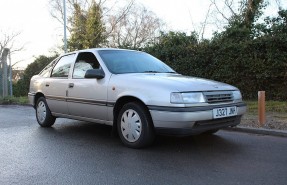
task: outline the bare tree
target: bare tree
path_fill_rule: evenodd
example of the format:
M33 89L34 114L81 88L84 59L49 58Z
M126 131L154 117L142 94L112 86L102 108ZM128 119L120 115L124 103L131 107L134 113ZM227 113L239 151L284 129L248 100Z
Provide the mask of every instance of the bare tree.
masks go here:
M63 0L50 0L49 2L50 8L50 12L51 16L57 20L57 21L63 25L64 23L64 13ZM87 1L89 0L67 0L66 3L66 10L68 19L67 30L70 31L71 31L71 22L70 18L75 9L74 5L76 4L81 5L79 6L85 10L88 9L90 2Z
M23 50L25 46L25 44L21 45L17 45L16 43L18 39L21 34L21 32L20 31L14 32L10 32L9 30L9 34L7 33L8 31L5 31L5 33L2 29L0 32L0 60L2 55L2 54L5 48L8 48L10 52L10 55ZM25 60L18 60L20 61L13 62L12 67L13 67L17 64L24 61Z
M16 52L19 51L23 50L24 46L24 45L16 47L15 44L16 41L18 36L22 33L20 32L12 32L8 34L6 32L2 31L0 31L0 56L1 56L4 49L5 48L11 49L10 50L10 52L11 54Z
M211 3L208 8L208 11L207 12L203 23L201 23L201 27L199 33L200 36L201 34L201 39L203 39L204 38L205 30L208 24L208 20L210 16L211 6L212 8L212 3Z
M130 0L123 6L118 6L116 5L120 2L117 0L113 2L112 6L109 7L111 8L107 8L103 2L102 5L104 10L103 13L103 17L105 21L109 24L109 31L107 31L107 35L108 34L112 33L117 26L121 21L127 17L132 10L135 5L135 0ZM112 19L109 18L113 16L112 21L108 21Z
M117 15L116 23L119 23L120 20L127 15L132 5L134 4L135 0L126 0L126 4L121 1L121 4L125 4L119 8L117 8L117 4L119 4L119 0L96 0L96 1L100 7L102 7L103 11L102 16L103 20L113 12L113 15ZM72 15L75 10L75 4L79 5L83 11L87 11L92 5L95 0L67 0L66 3L67 23L67 29L70 33L71 29L71 19ZM64 15L63 0L51 0L49 1L50 9L50 13L52 17L56 19L59 23L64 24Z
M277 5L277 9L281 9L283 0L223 0L210 0L212 6L210 15L208 19L210 19L210 20L206 22L209 22L217 27L217 29L221 30L235 17L242 16L247 25L251 23L255 13L254 11L257 9L256 5L264 3L271 4L275 4Z
M130 9L129 13L119 20L117 16L110 15L107 21L107 27L109 34L109 46L114 47L123 47L138 48L142 46L153 39L158 35L164 24L153 12L149 11L142 5L133 5Z
M210 17L209 15L210 21L209 19L210 24L215 25L218 30L222 30L231 20L232 18L237 16L241 14L243 10L243 7L244 3L241 3L246 0L223 0L225 1L219 0L210 0L211 4L210 11Z
M147 10L143 5L135 3L135 0L125 0L125 4L122 0L97 0L98 5L102 8L102 19L104 23L106 28L105 32L108 41L109 42L105 44L110 47L127 47L136 48L141 46L145 43L151 40L157 34L164 24L153 12ZM67 28L71 33L71 14L75 11L73 6L76 2L81 7L82 11L87 11L92 4L93 0L67 0L67 10L68 24ZM50 0L51 15L62 24L63 22L63 4L62 0Z

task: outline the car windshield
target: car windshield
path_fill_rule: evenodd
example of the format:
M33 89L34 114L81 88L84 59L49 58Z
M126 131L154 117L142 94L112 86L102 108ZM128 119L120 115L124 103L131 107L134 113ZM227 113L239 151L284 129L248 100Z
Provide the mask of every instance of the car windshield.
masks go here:
M115 74L132 73L175 73L175 71L161 61L154 57L146 53L142 52L135 51L121 50L100 50L102 51L98 51L98 52L102 59L105 64L110 71L111 72Z

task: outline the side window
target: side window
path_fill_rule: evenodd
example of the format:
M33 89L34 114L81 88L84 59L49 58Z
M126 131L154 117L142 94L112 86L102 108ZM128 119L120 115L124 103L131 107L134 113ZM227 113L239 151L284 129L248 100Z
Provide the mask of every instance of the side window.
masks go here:
M88 69L99 69L100 67L99 63L94 54L90 52L82 52L81 54L80 52L75 63L73 74L73 78L84 78L85 74Z
M52 77L62 77L67 78L69 74L69 72L71 65L72 64L74 60L73 61L74 54L70 54L72 55L67 55L62 57L55 66L52 72L51 78Z

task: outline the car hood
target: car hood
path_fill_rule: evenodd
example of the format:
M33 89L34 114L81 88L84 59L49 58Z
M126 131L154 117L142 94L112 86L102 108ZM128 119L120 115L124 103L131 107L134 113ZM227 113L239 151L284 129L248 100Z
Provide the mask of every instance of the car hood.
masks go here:
M237 88L233 86L223 83L211 80L200 78L180 75L180 74L155 73L133 73L131 74L121 74L115 75L118 80L122 81L122 80L126 82L127 85L143 86L148 87L158 87L165 88L169 89L173 91L185 92L194 91L207 91L230 90L237 90Z

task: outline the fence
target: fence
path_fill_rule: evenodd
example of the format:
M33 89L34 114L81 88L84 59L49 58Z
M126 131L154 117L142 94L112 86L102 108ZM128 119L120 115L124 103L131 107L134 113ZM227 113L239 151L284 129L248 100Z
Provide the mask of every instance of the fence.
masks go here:
M10 51L8 48L4 48L4 49L1 56L0 61L0 97L12 96L13 95L12 84L12 71L11 60ZM9 65L8 63L9 60Z

